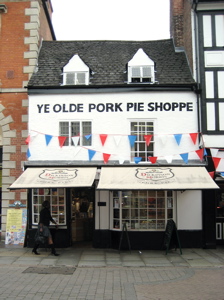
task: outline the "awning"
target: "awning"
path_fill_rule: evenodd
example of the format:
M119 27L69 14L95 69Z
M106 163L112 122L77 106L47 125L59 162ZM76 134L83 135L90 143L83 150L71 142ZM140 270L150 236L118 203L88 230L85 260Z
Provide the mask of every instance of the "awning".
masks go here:
M189 190L212 189L219 189L218 185L215 183L205 168L206 167L138 167L103 167L101 170L101 174L99 183L97 189L106 190L145 190L149 189L158 190Z
M21 175L8 189L16 189L39 188L53 188L66 187L64 188L71 187L88 187L92 186L96 173L96 168L92 167L87 168L87 167L80 168L70 167L65 168L59 167L52 168L46 167L47 168L41 167L43 168L37 167L27 168Z

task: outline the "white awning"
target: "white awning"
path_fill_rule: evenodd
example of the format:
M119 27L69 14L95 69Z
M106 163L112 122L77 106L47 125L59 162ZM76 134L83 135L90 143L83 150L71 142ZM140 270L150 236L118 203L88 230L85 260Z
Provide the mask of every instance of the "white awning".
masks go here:
M218 185L215 183L205 168L206 167L138 167L103 167L101 170L100 180L97 189L106 190L146 190L150 189L155 190L189 190L212 189L219 189Z
M66 187L64 188L71 187L88 187L92 186L96 173L96 168L92 167L87 168L87 167L80 168L70 167L65 168L59 167L52 168L52 167L41 168L39 167L34 167L30 168L27 168L22 174L8 189L16 189L39 188L53 188Z

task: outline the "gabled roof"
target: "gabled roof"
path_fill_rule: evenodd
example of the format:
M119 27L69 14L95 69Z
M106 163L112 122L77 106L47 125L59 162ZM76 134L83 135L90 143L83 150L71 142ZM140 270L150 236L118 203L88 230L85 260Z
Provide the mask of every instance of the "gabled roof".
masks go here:
M75 54L78 54L85 64L89 67L92 72L90 79L90 86L120 85L131 86L127 82L127 64L141 47L147 55L155 62L156 76L157 85L172 85L195 84L184 52L175 52L174 44L172 39L167 40L147 41L44 41L40 51L37 72L33 74L28 86L29 88L36 87L59 87L62 83L62 72L63 68Z

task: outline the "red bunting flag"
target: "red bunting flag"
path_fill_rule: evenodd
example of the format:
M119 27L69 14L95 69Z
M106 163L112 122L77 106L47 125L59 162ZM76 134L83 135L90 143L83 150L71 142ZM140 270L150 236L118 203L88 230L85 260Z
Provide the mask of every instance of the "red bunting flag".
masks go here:
M100 137L102 145L104 145L108 135L106 134L100 134Z
M103 153L103 157L105 165L107 163L111 155L112 154L109 154Z
M190 133L190 136L194 144L196 144L197 139L198 135L198 133Z
M215 172L214 171L212 172L208 172L210 176L214 179Z
M157 157L148 157L148 160L153 164L155 164L157 161Z
M221 159L221 158L216 157L212 157L212 158L214 165L214 166L216 170L218 166Z
M63 147L64 144L67 138L67 137L62 136L58 136L59 143L60 147Z
M204 149L203 148L195 151L199 157L202 162L204 154Z
M144 139L146 143L146 144L148 147L150 143L152 138L152 135L144 135Z
M25 143L28 145L29 144L31 139L30 135L26 138Z

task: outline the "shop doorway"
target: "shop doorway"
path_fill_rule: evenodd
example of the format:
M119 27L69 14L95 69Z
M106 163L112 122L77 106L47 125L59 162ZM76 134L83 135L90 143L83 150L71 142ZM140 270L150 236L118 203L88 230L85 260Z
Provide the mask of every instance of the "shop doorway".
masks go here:
M72 245L79 247L91 247L93 238L95 219L94 217L95 213L94 209L95 205L95 188L72 188L71 191L71 229Z

